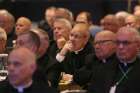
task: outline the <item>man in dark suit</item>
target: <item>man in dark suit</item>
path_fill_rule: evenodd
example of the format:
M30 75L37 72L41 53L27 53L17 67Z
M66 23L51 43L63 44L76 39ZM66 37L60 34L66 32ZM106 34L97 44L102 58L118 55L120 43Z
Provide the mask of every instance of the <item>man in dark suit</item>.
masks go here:
M56 57L56 53L57 54L59 50L61 50L66 42L67 41L69 40L69 35L72 28L72 23L68 20L64 18L56 18L53 24L53 28L54 42L52 44L51 46L50 44L49 53L52 57Z
M109 68L107 65L101 68L95 70L97 71L95 73L94 71L94 75L91 81L93 83L89 86L88 91L88 93L139 93L140 85L139 87L140 81L140 75L139 70L140 64L140 60L137 56L138 51L139 47L139 43L140 37L139 33L135 28L127 27L122 27L117 33L117 38L116 42L117 46L117 52L116 50L117 58L118 58L115 62L117 63L111 66L113 67Z
M57 54L56 58L58 62L60 62L62 68L61 71L66 73L67 74L62 76L69 78L71 80L73 75L75 72L77 70L81 68L85 65L85 56L93 52L93 48L91 43L89 43L89 36L90 38L89 30L89 26L86 24L82 23L79 23L75 24L71 32L70 31L69 39L64 46L61 51Z
M0 92L3 93L58 93L57 91L44 85L44 84L39 82L32 79L33 73L35 72L36 68L36 59L35 54L28 49L24 47L19 47L21 48L17 48L12 51L9 55L8 62L8 81L4 81L0 83Z
M33 29L32 29L36 34L37 32L38 37L39 35L40 41L40 46L37 52L38 52L38 54L37 65L40 72L44 72L41 74L44 74L47 78L49 81L50 86L55 87L59 86L58 85L59 78L60 72L61 71L57 70L59 66L58 62L54 61L54 58L51 57L48 52L48 48L50 44L49 43L49 37L47 33L47 31L46 33L43 29L35 28ZM39 74L41 73L38 73L38 77L39 79L41 75Z
M104 30L96 34L94 41L94 44L95 54L89 54L88 57L87 55L85 60L84 60L86 64L81 69L76 71L74 75L74 81L78 84L82 86L84 88L86 88L90 82L89 82L92 75L92 70L101 66L103 66L107 64L110 65L111 65L114 63L111 61L115 60L116 42L115 44L116 38L116 34L108 30Z
M54 41L53 34L53 22L55 18L56 14L56 8L52 6L50 7L48 7L45 11L44 15L44 19L42 20L38 23L38 27L44 30L48 33L50 40L50 44L52 44L53 39Z
M16 40L16 46L14 47L25 47L29 49L36 54L37 60L38 58L38 51L40 47L40 38L36 33L31 30L32 31L29 31L19 34ZM41 72L43 71L38 68L40 68L40 64L39 67L37 63L37 69L34 74L33 76L33 80L34 79L41 82L41 80L43 84L44 83L48 84L48 81L45 74L43 73L45 72Z

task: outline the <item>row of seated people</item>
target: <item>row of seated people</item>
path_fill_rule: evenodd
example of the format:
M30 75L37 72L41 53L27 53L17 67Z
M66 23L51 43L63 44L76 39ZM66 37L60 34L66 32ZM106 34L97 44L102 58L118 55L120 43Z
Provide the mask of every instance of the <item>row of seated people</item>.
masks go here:
M11 29L10 26L15 24L5 25L1 25L2 29L1 36L5 38L2 41L2 53L6 52L5 46L11 43L6 43L6 41L9 41L9 37L11 39L13 44L13 40L16 40L13 45L11 46L16 49L12 51L20 51L21 53L20 47L25 47L27 48L36 55L36 61L37 67L34 71L34 67L31 66L32 70L28 69L27 70L30 74L30 80L25 83L24 80L28 80L26 76L22 78L23 79L16 84L17 85L13 84L13 80L19 80L24 73L22 70L18 77L10 70L12 59L10 61L10 55L8 58L8 77L5 81L1 83L2 86L0 91L4 91L1 93L11 93L12 89L7 89L7 81L15 88L20 88L22 89L28 87L32 84L32 81L56 88L58 87L59 82L61 78L74 82L80 85L90 93L108 93L138 93L139 89L138 83L139 81L139 75L138 70L139 60L137 56L139 48L139 40L140 40L139 36L138 29L131 24L125 25L125 27L117 28L120 26L115 26L115 29L112 25L108 24L108 28L103 27L102 30L95 35L93 43L91 42L90 37L90 28L94 26L88 24L81 20L77 18L77 22L73 25L68 16L62 18L61 15L57 15L57 18L53 18L53 22L49 24L52 31L53 36L52 40L49 40L50 36L44 31L42 29L36 28L30 29L31 23L26 17L21 17L17 22L16 25L15 33L9 31ZM2 17L7 17L14 18L9 12L5 10L1 10L0 15L5 15ZM21 29L24 28L24 24L18 24L21 23L29 24L26 29ZM105 18L111 17L113 20L115 19L113 15L106 16ZM104 18L101 22L106 25ZM57 9L62 11L65 9L59 8ZM27 53L21 52L27 57ZM93 53L91 57L86 55ZM62 71L64 73L62 77L60 76ZM13 19L7 21L8 22L13 22ZM41 93L47 93L47 91L43 92L43 88ZM16 57L20 56L17 52ZM26 75L26 66L24 69ZM112 61L107 63L107 60ZM117 21L111 21L112 23ZM39 93L38 91L33 93ZM52 10L53 8L57 12L53 6ZM3 28L6 26L8 28ZM30 59L35 59L31 57ZM12 93L17 93L16 91ZM16 62L16 59L13 61ZM18 23L20 19L21 21ZM15 36L11 35L15 34ZM116 57L115 52L117 55Z

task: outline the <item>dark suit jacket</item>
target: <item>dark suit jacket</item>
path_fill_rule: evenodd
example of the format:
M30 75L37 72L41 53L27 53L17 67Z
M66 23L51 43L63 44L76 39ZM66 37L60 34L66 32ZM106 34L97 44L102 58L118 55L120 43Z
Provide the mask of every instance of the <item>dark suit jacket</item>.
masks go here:
M61 62L62 70L62 71L67 73L68 74L72 74L72 76L75 72L77 70L81 68L85 65L85 57L89 54L93 53L93 49L92 44L88 42L84 48L84 49L78 52L79 53L71 52L67 53L65 58L63 62Z
M54 61L52 57L48 56L47 52L46 54L45 54L40 58L37 60L37 66L38 66L36 71L35 72L34 77L33 75L33 79L41 82L43 83L47 82L45 83L48 84L48 80L50 82L52 87L57 87L58 85L60 73L60 70L58 70L59 68L59 63L55 61Z
M23 93L60 93L58 91L52 88L48 87L41 83L33 82L33 83L30 87L26 88L25 88ZM2 81L4 82L0 82L0 93L18 93L17 89L13 88L13 86L7 81Z
M57 53L60 51L57 46L56 41L52 41L52 42L51 46L50 46L48 51L49 55L50 56L54 58L55 58Z
M120 64L118 60L117 59L116 63L111 66L106 65L102 67L101 67L97 70L94 72L94 75L91 82L92 82L90 86L89 85L88 93L109 93L110 89L113 85L115 85L116 82L119 81L122 76L123 75L121 69L120 71L119 64ZM128 78L123 79L121 83L117 86L116 91L115 93L139 93L140 91L140 85L139 87L140 81L140 72L139 74L140 68L140 59L138 58L137 58L134 63L131 67L132 67L132 69L127 75Z
M8 32L7 38L7 42L6 47L9 48L13 48L13 40L17 39L16 38L16 35L14 30L13 28L13 32L12 30L9 34Z
M48 34L50 42L50 46L53 39L53 30L45 20L41 20L38 24L38 27L46 31Z
M87 89L87 87L90 83L90 81L96 70L96 69L100 68L105 65L111 65L115 63L112 63L116 58L115 54L114 54L111 56L105 59L106 61L106 63L103 63L102 60L99 60L94 53L92 54L90 54L86 56L85 63L86 63L85 66L84 66L80 69L76 71L75 70L74 77L75 78L73 78L75 82L81 86L85 89Z

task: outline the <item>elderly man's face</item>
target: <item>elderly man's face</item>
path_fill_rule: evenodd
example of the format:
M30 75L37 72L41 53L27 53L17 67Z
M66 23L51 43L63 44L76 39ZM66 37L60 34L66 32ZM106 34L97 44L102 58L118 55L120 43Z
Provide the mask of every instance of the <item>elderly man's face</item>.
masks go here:
M116 50L115 37L110 36L112 35L108 36L110 35L106 35L100 34L101 35L97 34L96 38L95 36L94 45L96 55L99 59L103 59L107 58L112 55L115 51Z
M117 33L117 55L119 59L126 61L130 61L134 58L136 57L138 48L138 42L135 42L137 41L133 38L135 37L132 33L128 32L122 32L124 31Z
M53 26L54 30L53 32L54 34L54 38L57 40L63 37L63 38L67 39L65 38L68 38L70 30L69 32L69 27L68 29L64 23L56 22L54 22Z
M51 9L53 10L47 10L45 13L45 19L51 27L55 18L55 10Z
M12 54L11 54L8 59L8 76L9 80L12 85L17 85L15 86L20 85L24 84L23 85L27 83L30 78L31 80L32 72L33 74L33 69L31 65L28 64L30 64L29 59L31 57L24 56L29 54L22 54L22 56L18 53L14 54L16 53ZM21 52L23 52L22 50Z
M87 37L78 31L75 30L77 29L73 29L70 33L70 34L69 38L73 46L73 51L76 51L81 49L82 47L83 49L86 44L87 42Z
M38 52L40 56L43 56L46 52L49 46L49 37L46 37L41 34L40 35L40 42L41 42Z
M0 15L0 27L2 27L7 33L10 32L9 29L12 30L10 29L11 27L11 21L10 23L9 18L3 15Z
M136 20L134 16L128 16L125 20L125 25L129 27L134 27L134 29L137 25L137 24Z
M76 19L77 24L78 22L81 23L79 22L84 23L85 23L89 24L87 18L87 16L83 13L81 14L79 14Z

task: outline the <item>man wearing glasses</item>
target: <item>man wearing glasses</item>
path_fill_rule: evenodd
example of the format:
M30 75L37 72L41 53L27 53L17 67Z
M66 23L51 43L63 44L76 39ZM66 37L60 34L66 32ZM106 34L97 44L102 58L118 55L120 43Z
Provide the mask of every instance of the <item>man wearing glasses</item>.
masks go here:
M116 43L117 45L116 51L116 55L118 59L114 62L116 62L116 64L112 65L112 67L108 69L108 66L104 66L103 68L98 69L96 73L94 73L94 75L92 79L92 84L89 86L88 93L124 93L139 93L140 85L139 87L140 81L140 72L139 74L140 66L140 60L137 56L137 54L139 47L140 36L138 31L136 29L129 27L123 27L117 32L116 36L117 35Z
M111 61L114 60L115 60L116 56L115 58L116 45L115 40L116 42L116 34L108 30L104 30L102 31L97 33L94 40L93 45L94 43L95 54L90 54L86 57L85 61L86 65L75 73L74 77L74 81L85 88L86 88L88 83L89 83L92 73L92 71L95 71L92 69L98 68L107 64L108 65L112 65L112 63L115 63Z

